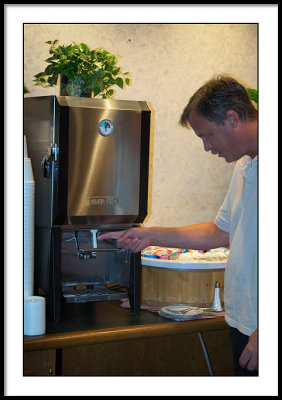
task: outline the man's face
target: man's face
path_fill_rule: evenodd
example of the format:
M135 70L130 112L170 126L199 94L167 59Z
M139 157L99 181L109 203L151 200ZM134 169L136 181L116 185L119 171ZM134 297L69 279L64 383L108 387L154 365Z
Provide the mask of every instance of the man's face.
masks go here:
M236 139L235 131L233 126L231 122L227 119L224 125L219 125L204 118L198 114L191 110L190 117L190 124L193 129L198 137L202 139L205 151L211 151L212 154L218 154L219 157L224 157L228 163L238 160L242 155L241 150Z

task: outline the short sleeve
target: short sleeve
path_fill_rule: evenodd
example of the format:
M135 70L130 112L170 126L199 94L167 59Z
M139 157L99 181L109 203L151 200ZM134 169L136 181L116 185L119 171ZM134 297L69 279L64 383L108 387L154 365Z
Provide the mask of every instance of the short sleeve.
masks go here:
M230 209L229 192L228 192L223 202L223 203L219 209L214 221L215 225L220 229L226 232L230 233Z

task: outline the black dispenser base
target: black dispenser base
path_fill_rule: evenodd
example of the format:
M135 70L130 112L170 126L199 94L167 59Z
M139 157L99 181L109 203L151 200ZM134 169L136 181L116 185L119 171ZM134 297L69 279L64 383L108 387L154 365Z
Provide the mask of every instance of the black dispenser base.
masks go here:
M122 299L128 297L129 302L132 315L138 315L140 311L140 297L141 275L141 253L130 253L130 259L129 286L125 288L128 290L123 292L117 290L115 291L107 288L103 285L93 285L93 288L88 288L84 291L78 292L72 296L71 287L69 291L70 296L64 296L63 290L61 286L61 272L60 268L61 250L61 231L60 227L52 228L51 239L51 259L49 295L46 300L47 306L47 320L58 322L61 320L61 315L63 302L77 302L75 303L94 301L108 301Z

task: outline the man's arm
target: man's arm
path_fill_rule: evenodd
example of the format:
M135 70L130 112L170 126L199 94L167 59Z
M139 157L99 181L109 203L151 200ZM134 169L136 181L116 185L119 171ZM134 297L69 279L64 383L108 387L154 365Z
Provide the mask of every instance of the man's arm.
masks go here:
M154 246L158 246L182 248L193 249L210 249L229 245L229 233L221 230L212 222L208 222L204 223L196 224L184 227L172 228L161 228L157 227L147 228L132 228L125 231L110 232L101 235L97 238L100 240L112 238L117 239L117 243L118 247L127 249L133 252L138 252L151 245Z

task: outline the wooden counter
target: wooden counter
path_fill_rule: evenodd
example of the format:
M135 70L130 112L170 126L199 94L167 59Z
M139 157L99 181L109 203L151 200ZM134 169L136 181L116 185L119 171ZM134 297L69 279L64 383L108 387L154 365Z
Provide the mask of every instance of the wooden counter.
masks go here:
M81 304L65 304L63 310L60 323L48 322L45 336L24 337L24 375L113 376L178 376L233 375L232 352L228 337L229 329L223 318L185 321L177 322L161 317L157 314L142 310L138 316L133 316L130 310L121 308L120 302L113 301L109 302L96 302Z

